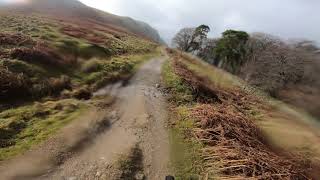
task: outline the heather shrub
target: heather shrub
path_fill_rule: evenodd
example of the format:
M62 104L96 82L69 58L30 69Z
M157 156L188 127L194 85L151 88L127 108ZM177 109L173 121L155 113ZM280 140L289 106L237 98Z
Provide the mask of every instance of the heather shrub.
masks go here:
M0 99L3 100L8 100L17 98L23 96L27 95L29 93L29 89L28 88L29 82L25 75L21 73L19 74L12 73L12 72L2 65L0 65Z
M50 92L51 95L56 95L58 94L65 89L71 89L71 79L67 76L63 75L59 78L50 78L48 82L49 82Z
M91 98L92 97L92 93L88 87L82 87L82 88L74 90L72 93L72 97L80 100L87 100Z

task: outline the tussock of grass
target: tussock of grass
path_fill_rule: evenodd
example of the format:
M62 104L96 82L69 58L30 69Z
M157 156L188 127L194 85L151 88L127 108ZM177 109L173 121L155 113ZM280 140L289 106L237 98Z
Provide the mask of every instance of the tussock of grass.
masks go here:
M94 58L92 59L91 59L87 61L84 62L81 67L81 71L85 73L91 73L96 72L102 69L103 67L102 68L102 64L101 60Z
M33 78L38 79L42 76L45 75L45 70L40 67L35 65L29 64L29 63L17 60L1 60L0 62L0 66L5 67L10 71L14 73L22 73L28 76L29 77Z
M24 106L19 108L7 110L0 113L0 133L1 131L0 140L1 145L0 152L0 160L4 160L26 151L32 147L42 142L61 128L80 115L88 106L76 100L66 99L67 100L55 101L50 101L43 103L36 103L32 105Z
M57 95L65 89L71 89L71 79L67 76L63 75L56 77L50 77L47 72L43 67L29 63L17 60L0 60L0 71L1 75L0 82L0 90L1 88L0 96L3 101L17 100L18 99L22 100L26 100L25 97L39 98L50 95Z
M131 149L128 155L125 156L120 158L117 163L119 167L117 167L120 171L119 179L122 179L135 180L136 175L144 173L143 172L143 154L141 148L137 145ZM145 179L145 178L146 177L142 178Z
M94 59L87 61L89 62L84 62L83 69L85 71L94 71L90 73L85 73L81 75L85 83L92 86L92 88L96 90L110 83L117 81L125 80L132 76L136 71L141 64L152 57L158 55L155 53L148 53L148 54L120 56L109 59Z

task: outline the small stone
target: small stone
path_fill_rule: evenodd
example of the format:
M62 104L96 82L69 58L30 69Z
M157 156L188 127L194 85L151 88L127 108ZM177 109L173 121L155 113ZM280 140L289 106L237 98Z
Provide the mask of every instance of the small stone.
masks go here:
M96 177L100 177L101 175L102 174L98 171L96 174Z
M160 88L160 84L156 84L156 88Z
M135 179L138 180L144 180L145 176L143 173L138 173L135 175Z
M99 179L106 180L107 180L107 175L106 174L102 174L101 178Z

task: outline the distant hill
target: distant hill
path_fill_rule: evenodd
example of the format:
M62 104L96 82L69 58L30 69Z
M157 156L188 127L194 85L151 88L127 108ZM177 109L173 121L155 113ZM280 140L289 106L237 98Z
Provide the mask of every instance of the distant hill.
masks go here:
M119 29L144 37L159 43L164 43L159 34L156 30L146 23L132 19L133 18L117 16L106 12L95 9L87 6L77 0L32 0L27 3L16 5L8 4L3 6L1 11L5 10L16 13L26 13L28 14L33 13L37 13L50 16L56 19L71 19L74 21L87 21L87 23L98 24L108 26L114 26Z

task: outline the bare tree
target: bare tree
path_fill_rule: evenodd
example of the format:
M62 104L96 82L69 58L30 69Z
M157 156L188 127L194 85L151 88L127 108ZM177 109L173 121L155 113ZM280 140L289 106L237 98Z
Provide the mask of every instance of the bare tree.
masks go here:
M291 47L282 41L278 38L267 34L258 33L256 34L252 34L249 40L246 45L246 49L247 51L246 55L247 61L242 67L240 75L247 81L252 84L257 86L268 92L272 95L276 96L279 90L285 88L288 84L297 83L302 80L304 73L304 66L306 58L302 52L297 49Z
M172 41L173 46L183 51L188 52L192 52L197 51L202 47L202 43L207 39L207 34L209 33L210 29L210 27L206 25L201 25L195 28L184 28L179 31L175 36Z
M178 48L180 50L187 52L189 52L192 46L192 42L193 42L195 37L193 35L195 31L195 28L183 28L177 33L173 39L172 43L174 47Z
M294 48L296 48L306 51L313 53L317 52L319 49L319 48L316 44L316 42L309 40L298 40L296 41L295 41L291 43Z
M316 117L320 118L320 57L313 51L318 48L311 41L302 41L294 44L285 42L279 38L267 34L259 33L254 33L250 38L246 45L247 52L246 55L247 61L241 70L240 76L251 84L259 87L274 96L284 101L307 111Z

